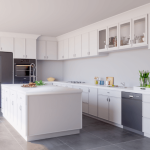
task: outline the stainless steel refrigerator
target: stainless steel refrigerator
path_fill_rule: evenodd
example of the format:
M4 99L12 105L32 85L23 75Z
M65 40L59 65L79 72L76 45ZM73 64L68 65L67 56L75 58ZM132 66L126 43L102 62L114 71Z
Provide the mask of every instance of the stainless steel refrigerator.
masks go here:
M12 84L13 82L13 53L9 52L0 52L0 109L1 107L1 84Z

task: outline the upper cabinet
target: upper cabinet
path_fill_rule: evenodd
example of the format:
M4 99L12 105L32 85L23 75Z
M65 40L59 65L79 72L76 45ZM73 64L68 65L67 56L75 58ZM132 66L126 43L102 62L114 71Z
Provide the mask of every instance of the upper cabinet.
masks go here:
M75 36L74 41L74 57L81 57L81 46L82 45L81 41L82 43L81 39L81 35L77 35L79 36Z
M13 52L13 38L11 37L1 37L0 40L0 51L7 52Z
M0 51L7 52L13 52L13 57L16 58L21 59L19 58L28 59L36 59L36 40L39 36L40 35L27 34L17 33L1 32L0 33Z
M70 38L69 39L69 58L74 58L75 56L75 50L74 37Z
M86 34L82 34L82 57L90 56L89 55L89 33L84 33Z
M64 59L68 59L69 55L68 48L68 39L61 41L58 42L58 59L60 60Z
M32 39L20 38L14 38L14 58L19 58L32 59L36 59L36 39Z
M40 60L57 60L57 42L55 41L41 40L37 40L37 59Z
M144 15L139 17L133 18L132 23L132 46L135 47L147 45L147 15Z

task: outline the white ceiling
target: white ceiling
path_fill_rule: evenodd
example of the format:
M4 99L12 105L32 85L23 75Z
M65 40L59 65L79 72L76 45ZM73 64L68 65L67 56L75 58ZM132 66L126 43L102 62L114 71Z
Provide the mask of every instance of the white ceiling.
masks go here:
M28 33L32 34L36 34L52 36L57 36L85 26L99 21L123 12L148 3L150 2L150 0L0 0L0 31L9 32Z

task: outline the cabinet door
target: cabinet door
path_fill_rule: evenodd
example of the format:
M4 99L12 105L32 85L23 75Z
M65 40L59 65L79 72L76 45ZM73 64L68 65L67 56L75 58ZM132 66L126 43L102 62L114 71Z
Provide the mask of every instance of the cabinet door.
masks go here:
M40 60L46 59L46 41L37 41L37 59Z
M68 39L67 39L65 40L64 41L64 59L68 59L69 55L68 46Z
M13 38L9 37L1 37L0 39L1 47L1 51L8 52L13 52Z
M97 43L98 39L97 30L96 30L89 32L89 53L90 51L89 55L92 56L97 55L98 51L98 44Z
M119 124L121 124L121 98L111 97L109 97L109 121Z
M14 54L15 52L14 57L15 58L25 58L25 39L21 38L15 38L14 41Z
M82 102L87 103L88 105L89 101L89 93L83 92L82 93Z
M98 117L103 119L108 120L108 97L103 95L98 95Z
M148 15L148 27L149 31L148 29L148 36L147 34L148 40L148 49L150 49L150 12Z
M82 35L82 57L90 56L89 55L89 34L87 33L83 34Z
M36 59L36 40L34 39L26 39L26 49L25 47L26 54L26 58L31 59Z
M99 41L98 39L99 45L99 51L98 49L99 52L104 51L108 50L107 49L108 42L107 37L107 28L103 28L99 30Z
M119 48L131 48L132 44L131 45L132 41L131 43L132 36L131 38L132 35L131 32L132 34L131 29L131 20L129 20L119 23L119 41L118 45L119 43Z
M75 46L74 41L74 37L70 38L69 39L69 58L74 58L75 57L74 53L75 54L74 50Z
M81 35L79 35L75 37L75 57L81 57Z
M60 59L64 59L64 42L63 41L59 41L58 44L58 57L59 61Z
M82 105L82 112L89 114L88 113L88 104L83 102Z
M114 25L108 27L108 50L117 50L119 48L118 43L118 24L114 24Z
M89 114L95 116L97 116L97 89L95 88L89 88Z
M57 42L49 41L47 41L46 46L47 44L46 48L47 58L49 60L57 60Z
M133 18L132 23L132 46L135 47L147 45L147 14L139 17Z

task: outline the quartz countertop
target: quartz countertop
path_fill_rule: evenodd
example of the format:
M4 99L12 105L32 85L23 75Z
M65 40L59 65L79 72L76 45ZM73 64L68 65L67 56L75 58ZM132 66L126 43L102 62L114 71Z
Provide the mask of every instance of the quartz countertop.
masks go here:
M150 94L150 91L140 90L136 90L132 87L126 87L126 88L119 86L121 87L109 87L105 85L97 85L89 83L71 83L63 81L56 81L48 82L50 81L45 81L43 82L47 84L52 83L67 84L74 86L81 87L89 87L94 88L105 89L109 90L107 89L112 90L121 91L128 92L137 93L146 94Z
M51 94L62 94L77 93L82 93L82 90L78 89L69 88L65 87L60 87L47 84L42 86L38 86L34 88L25 87L21 87L22 85L22 84L3 84L0 86L5 87L12 90L19 92L23 94L30 95L36 95Z

